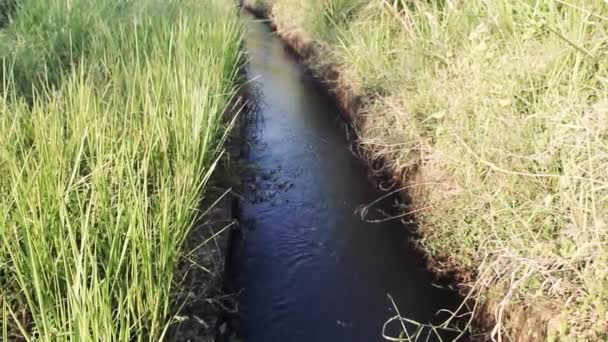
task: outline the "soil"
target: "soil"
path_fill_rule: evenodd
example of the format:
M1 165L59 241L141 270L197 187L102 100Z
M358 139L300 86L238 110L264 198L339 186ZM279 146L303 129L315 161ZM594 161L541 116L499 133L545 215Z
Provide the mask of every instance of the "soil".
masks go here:
M183 342L201 342L214 341L216 337L219 318L227 313L235 311L236 307L233 294L224 293L224 276L230 231L236 226L233 217L230 196L225 196L193 229L185 242L184 251L194 251L188 256L183 258L178 266L176 281L183 281L182 285L176 287L180 292L175 295L176 299L175 306L180 308L168 336L170 341ZM207 208L214 201L207 201L200 207Z

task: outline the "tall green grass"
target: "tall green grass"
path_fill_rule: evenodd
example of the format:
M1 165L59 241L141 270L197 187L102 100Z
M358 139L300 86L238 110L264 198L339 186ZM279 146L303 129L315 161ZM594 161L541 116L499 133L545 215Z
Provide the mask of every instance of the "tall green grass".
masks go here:
M472 295L495 304L490 313L496 321L494 338L528 327L518 326L517 308L529 308L539 323L531 328L540 332L548 328L547 339L578 340L603 340L608 338L606 324L608 305L608 13L608 2L573 0L369 1L350 12L327 10L342 7L344 0L316 0L300 1L276 0L272 2L272 15L283 30L300 30L318 43L320 53L310 61L320 73L328 63L339 66L341 84L367 100L357 124L369 158L384 158L388 170L403 178L414 198L424 248L441 263L437 266L443 270L458 269L462 275L473 275ZM336 13L348 13L345 20L335 20Z
M0 340L9 340L20 334L27 340L58 341L157 341L165 338L170 318L174 268L180 255L180 248L197 215L197 207L219 156L227 127L223 115L234 93L241 56L240 43L242 28L229 3L218 0L201 1L179 0L163 1L23 0L11 24L0 35L2 66L2 92L0 96L0 308Z

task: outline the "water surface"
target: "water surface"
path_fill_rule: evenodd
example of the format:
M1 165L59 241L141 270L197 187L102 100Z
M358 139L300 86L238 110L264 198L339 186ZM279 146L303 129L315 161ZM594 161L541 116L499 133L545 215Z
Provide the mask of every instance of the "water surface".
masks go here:
M245 199L241 207L242 237L236 249L235 264L237 286L241 288L239 334L247 342L297 341L381 341L382 325L396 313L386 294L393 296L402 315L424 323L432 321L438 309L454 305L456 297L449 291L439 289L432 285L432 277L408 242L406 227L397 220L377 224L364 222L356 209L383 196L368 181L365 167L351 153L335 104L319 89L293 57L265 25L252 19L247 30L246 45L250 59L248 72L259 103L254 122L246 128L246 160L250 167L245 173Z

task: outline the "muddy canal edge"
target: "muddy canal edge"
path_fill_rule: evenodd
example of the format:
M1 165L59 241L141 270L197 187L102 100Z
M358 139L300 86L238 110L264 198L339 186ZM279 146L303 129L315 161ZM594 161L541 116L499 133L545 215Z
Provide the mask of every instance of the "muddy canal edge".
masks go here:
M327 92L337 104L340 110L340 117L349 128L349 141L353 146L354 152L359 149L359 138L354 127L363 121L361 104L366 100L355 94L348 84L340 82L341 76L338 66L331 63L325 63L322 69L313 68L312 61L314 57L318 55L319 49L316 42L307 36L305 32L293 27L287 28L282 26L273 16L271 9L250 0L239 0L240 7L259 19L265 21L285 45L297 58L323 90ZM447 263L449 268L444 267L426 251L416 244L414 247L424 259L428 269L432 271L439 279L447 281L455 286L463 297L467 298L469 307L475 307L473 321L473 330L480 335L481 340L489 340L496 323L494 316L499 310L503 310L504 317L509 324L508 331L512 339L519 341L545 341L547 337L548 318L539 311L524 307L511 306L504 308L498 300L494 299L489 295L485 296L477 294L475 299L470 299L469 292L470 286L475 280L476 275L451 263ZM403 175L395 174L391 170L372 175L377 179L384 181L388 179L398 188L405 189L407 184L416 183L416 176L407 178ZM382 168L386 161L381 157L372 159L362 153L358 155L368 166L371 171ZM415 195L404 190L399 193L404 202L408 203L416 199ZM425 234L424 229L418 229L412 233L419 236Z
M239 163L243 145L243 129L246 125L246 113L251 110L252 101L247 83L247 61L241 61L235 95L224 114L226 125L233 125L227 133L224 149L210 182L212 186L205 198L199 205L201 215L184 242L187 258L181 259L174 277L182 282L174 295L175 301L173 310L175 322L167 333L168 341L183 342L208 342L228 340L233 332L229 324L233 317L238 314L238 305L235 291L232 287L233 272L231 268L233 251L240 234L240 176L241 167ZM241 50L246 51L244 46L241 42Z

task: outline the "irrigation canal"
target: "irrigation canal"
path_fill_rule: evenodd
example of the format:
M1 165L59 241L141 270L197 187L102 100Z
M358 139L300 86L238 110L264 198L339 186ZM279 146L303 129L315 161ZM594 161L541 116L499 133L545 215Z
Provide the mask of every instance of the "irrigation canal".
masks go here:
M248 24L246 43L250 60L248 73L258 104L254 119L244 130L247 144L244 199L240 207L242 230L231 259L235 286L242 290L239 298L240 312L236 332L240 339L247 342L300 341L382 341L382 325L396 313L387 295L392 296L402 316L424 323L437 322L437 310L456 306L458 299L453 292L433 286L431 274L426 270L420 257L408 242L408 236L403 224L397 220L380 223L364 222L357 210L383 195L368 182L366 168L351 152L335 104L307 74L305 70L264 23L252 19ZM390 201L369 211L378 218L378 209L389 213L394 205ZM400 324L396 321L391 332L399 330Z

